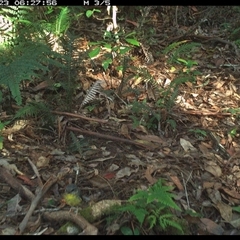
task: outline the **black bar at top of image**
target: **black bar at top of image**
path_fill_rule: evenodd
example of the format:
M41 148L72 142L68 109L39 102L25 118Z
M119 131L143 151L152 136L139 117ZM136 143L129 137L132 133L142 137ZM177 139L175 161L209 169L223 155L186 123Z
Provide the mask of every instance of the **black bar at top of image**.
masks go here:
M3 6L115 6L113 5L120 6L157 6L184 5L196 5L196 6L200 4L202 5L200 1L198 2L195 0L194 4L185 2L186 3L175 2L177 1L171 0L158 2L156 5L156 1L152 0L148 0L142 1L140 5L139 2L133 2L121 0L76 0L78 1L70 0L0 0L0 7ZM231 5L231 2L229 2L229 5Z
M142 1L140 5L138 2L133 2L121 0L76 0L78 1L70 0L0 0L0 7L3 6L115 6L113 5L120 6L158 6L163 5L161 6L172 5L176 5L176 1L161 1L161 4L156 4L156 1L152 0L148 0ZM178 5L182 5L180 4L178 3ZM185 3L186 4L181 4L183 5L187 4ZM189 5L191 5L190 2ZM197 5L196 2L195 5Z

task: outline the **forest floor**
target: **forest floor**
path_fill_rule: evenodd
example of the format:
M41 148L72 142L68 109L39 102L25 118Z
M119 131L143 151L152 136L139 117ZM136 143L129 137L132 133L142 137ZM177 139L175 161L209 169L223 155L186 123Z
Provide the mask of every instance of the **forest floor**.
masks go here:
M122 214L111 219L105 212L95 219L86 223L82 218L76 219L75 207L69 206L62 196L69 186L76 186L81 193L82 203L76 208L83 209L98 203L106 204L107 200L117 203L127 201L138 189L146 190L160 179L164 180L167 185L172 187L175 202L182 209L176 215L186 223L185 234L195 235L208 234L218 235L239 234L240 180L239 158L240 154L239 118L240 86L240 50L235 40L240 39L233 30L240 27L240 13L232 7L175 7L159 7L146 14L148 21L141 23L144 14L136 11L124 16L125 6L118 13L120 30L124 29L125 34L140 31L140 46L134 46L126 58L115 57L105 72L101 66L108 51L102 48L103 54L99 54L91 60L82 58L75 81L80 85L71 97L68 109L62 109L64 90L56 92L49 88L49 84L43 79L26 88L23 94L32 99L42 98L51 104L52 114L56 117L53 127L39 126L40 120L35 118L20 121L3 131L4 143L0 165L9 167L0 169L1 180L0 199L0 231L4 234L62 234L59 230L66 222L71 221L75 223L76 228L85 229L85 234L101 234L108 235L123 234L122 227L127 227L133 231L138 228L141 234L173 234L173 231L165 232L155 227L151 229L140 225L131 214ZM93 48L89 43L102 41L108 19L100 20L106 13L102 11L103 16L89 18L83 16L70 27L78 37L78 55ZM62 74L57 71L52 74L51 81L57 82ZM186 43L190 46L180 53L174 50ZM91 86L95 86L92 97L85 100ZM122 58L125 71L118 71ZM155 91L161 88L160 92Z

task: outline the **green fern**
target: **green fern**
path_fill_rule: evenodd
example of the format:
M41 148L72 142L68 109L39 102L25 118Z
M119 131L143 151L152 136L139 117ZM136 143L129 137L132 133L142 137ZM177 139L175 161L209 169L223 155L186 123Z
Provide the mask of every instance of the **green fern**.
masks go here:
M181 56L186 56L184 55L191 53L189 52L195 51L196 48L201 46L201 44L199 43L194 42L186 43L188 41L184 40L186 41L176 42L174 42L164 49L163 53L170 56L168 60L170 63L175 62L177 62L177 59Z
M49 116L51 114L50 111L50 110L46 104L42 102L31 102L29 103L23 107L19 109L16 113L14 117L16 120L16 118L33 117Z
M172 214L161 214L163 215L159 215L158 220L160 227L164 230L165 230L169 227L172 227L178 229L182 234L183 232L182 226L176 221L176 218L174 222L174 220L175 216Z
M59 35L64 34L67 30L70 24L69 12L70 12L68 8L69 7L63 7L60 12L59 16L57 16L55 24L55 30L54 34L57 36L61 36Z
M89 149L89 144L87 140L85 139L78 139L74 133L72 132L70 132L70 136L72 141L68 149L70 153L76 153L76 152L82 155L83 153L83 151L85 151Z
M174 194L171 193L172 188L162 184L164 183L161 179L157 183L152 186L146 191L140 190L129 199L127 204L118 208L119 211L124 212L128 212L135 216L141 226L145 222L148 224L150 229L157 225L159 225L162 230L166 231L167 227L172 227L177 229L181 232L183 232L181 224L179 223L179 219L174 215L173 215L172 211L175 210L181 211L177 204L173 201Z
M34 76L36 78L40 77L40 73L44 74L49 71L48 66L50 64L61 66L59 62L51 58L54 56L52 51L45 45L33 42L29 42L24 45L19 45L14 48L11 55L5 56L0 59L0 84L4 84L8 87L10 91L12 96L15 100L18 105L22 105L22 99L20 89L20 83L24 80L32 80ZM0 56L4 56L4 52L0 52Z
M156 201L164 205L164 206L172 208L180 211L181 210L176 204L173 200L174 195L170 192L172 189L171 187L162 185L162 180L159 180L159 181L150 188L149 188L147 192L145 191L139 191L129 199L129 201L133 201L145 198L146 199L146 203L149 204Z

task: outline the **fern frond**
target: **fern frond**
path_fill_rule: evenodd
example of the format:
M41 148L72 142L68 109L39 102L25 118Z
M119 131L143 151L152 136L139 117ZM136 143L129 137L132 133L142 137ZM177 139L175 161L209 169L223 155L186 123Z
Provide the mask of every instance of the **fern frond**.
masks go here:
M56 20L55 27L56 27L55 32L54 34L58 36L60 36L60 34L65 33L67 30L70 24L69 10L68 7L63 7L59 15Z
M101 89L102 89L101 85L102 81L100 80L99 80L95 82L92 87L88 90L87 94L84 99L81 105L81 107L82 107L95 99L97 92L98 94Z
M173 189L171 187L162 185L162 181L160 179L157 183L152 186L149 190L149 194L147 199L147 203L150 203L156 201L160 203L166 205L164 206L172 208L176 210L181 210L178 206L173 200L174 194L173 195L170 191Z
M31 102L26 105L18 110L14 117L14 118L19 119L17 118L32 117L39 117L44 115L47 116L51 115L50 112L50 110L47 105L42 102Z
M39 73L36 72L41 70L41 73L45 73L49 70L48 65L50 62L55 64L60 65L58 61L51 59L50 55L54 56L52 52L46 45L29 42L27 46L19 46L14 48L15 56L7 56L3 59L0 59L0 84L3 84L9 87L13 98L14 98L19 106L22 102L20 91L20 87L19 85L21 81L26 80L32 80L33 76L38 77Z
M80 142L78 138L77 138L73 132L70 132L71 140L72 138L71 149L72 149L71 152L75 152L76 151L81 154L82 154L83 150L83 146Z
M179 230L183 233L183 230L180 224L177 223L177 221L174 221L174 215L170 214L164 214L159 216L158 220L160 227L164 230L166 230L167 227L173 227Z
M196 48L201 46L201 44L199 43L193 42L187 43L186 44L187 40L179 42L175 42L171 44L167 47L165 49L163 52L165 54L169 54L170 56L168 61L170 62L177 61L177 59L181 56L185 56L183 55L188 54L192 51L196 49Z

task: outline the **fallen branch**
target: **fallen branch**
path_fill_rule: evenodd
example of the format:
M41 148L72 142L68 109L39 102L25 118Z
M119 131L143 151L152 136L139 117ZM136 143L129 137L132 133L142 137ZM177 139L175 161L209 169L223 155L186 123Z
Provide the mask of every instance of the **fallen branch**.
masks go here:
M94 136L100 138L106 139L118 142L122 142L134 145L139 146L146 148L150 148L152 149L157 147L152 144L150 145L146 143L146 144L139 142L135 140L131 140L117 137L109 135L99 133L74 127L67 127L65 128L71 131L79 132L83 134L88 134L86 135Z
M53 176L48 179L48 180L41 189L33 200L32 199L31 205L27 213L22 221L19 226L20 234L24 231L27 225L29 219L37 206L41 199L51 187L53 185L60 179L64 176L69 172L69 169L67 168L66 167L65 171L60 172L57 177Z
M83 115L71 113L58 111L50 111L54 114L67 116L72 117L78 118L86 120L91 121L102 123L107 123L108 121L108 120L93 118L87 117Z
M32 201L34 198L35 197L33 193L28 189L20 183L18 182L6 168L2 167L0 167L0 179L7 183L9 185L16 191L18 192L21 197L27 200Z
M91 121L102 123L106 123L109 121L107 120L101 119L88 117L84 116L85 115L71 113L67 112L55 111L51 111L51 113L59 115L62 115L71 117L78 118L86 120ZM12 105L12 107L16 109L20 109L21 107L16 105Z
M98 231L98 229L94 226L91 224L81 216L79 214L75 214L71 212L67 211L58 211L60 212L43 213L43 216L46 220L51 221L57 222L62 221L69 221L74 223L80 227L83 231L80 235L97 235Z
M229 113L217 112L203 111L195 110L191 110L189 111L184 111L184 113L193 115L206 116L215 116L221 118L223 118L225 116L230 116L233 114Z

